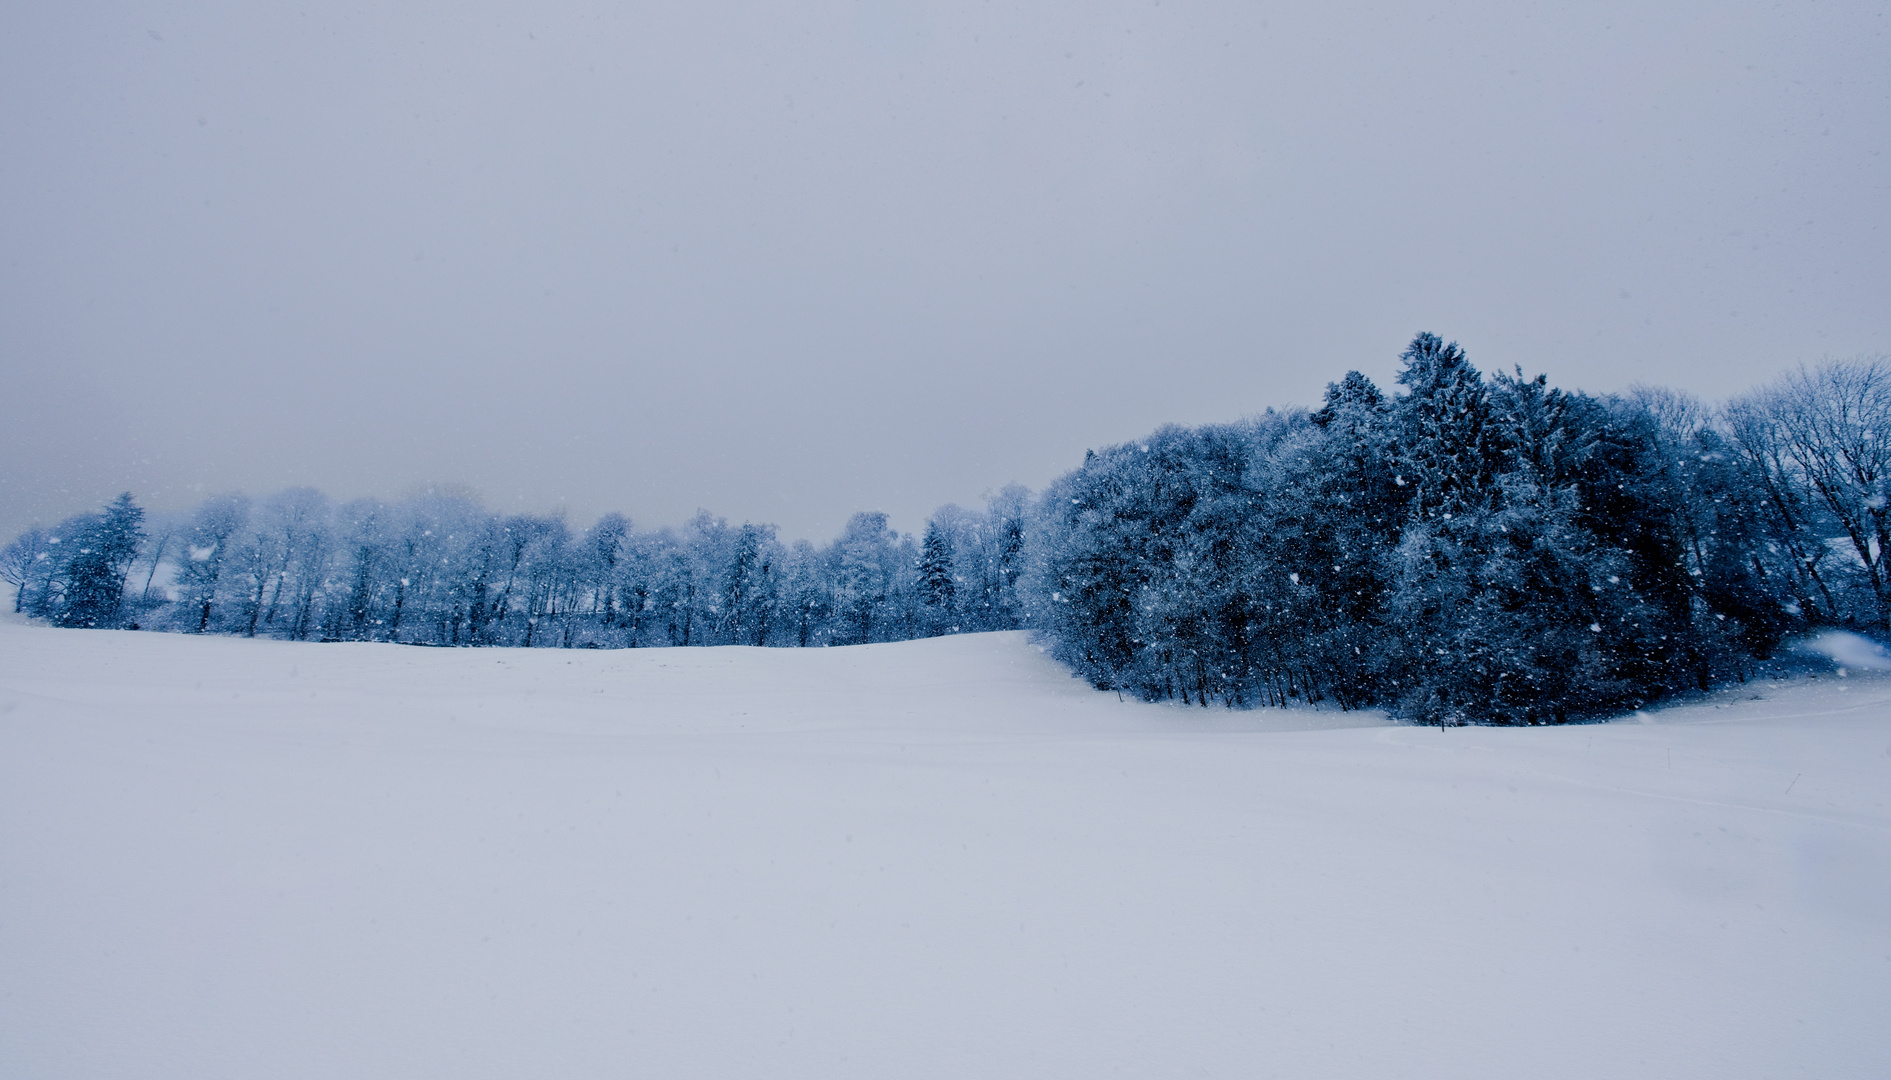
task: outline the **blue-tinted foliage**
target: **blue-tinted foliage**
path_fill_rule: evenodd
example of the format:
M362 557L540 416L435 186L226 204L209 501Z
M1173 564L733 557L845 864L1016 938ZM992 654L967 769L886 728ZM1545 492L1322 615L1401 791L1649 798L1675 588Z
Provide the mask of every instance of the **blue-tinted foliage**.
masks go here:
M1267 412L1241 424L1161 429L1146 439L1094 451L1038 498L1014 485L977 510L941 507L918 539L892 530L884 513L857 513L824 548L701 512L683 527L641 532L615 513L579 533L558 517L495 514L451 494L333 504L312 489L210 498L185 517L151 526L127 494L101 511L23 534L0 552L0 578L16 586L15 609L63 625L420 644L588 647L842 645L1027 626L1092 685L1146 699L1235 706L1305 702L1384 708L1421 722L1541 723L1618 710L1741 674L1792 632L1823 623L1891 633L1891 363L1862 359L1794 373L1714 414L1678 393L1646 388L1609 400L1563 391L1519 372L1484 378L1456 344L1421 333L1402 354L1401 393L1387 395L1357 371L1330 385L1319 411Z

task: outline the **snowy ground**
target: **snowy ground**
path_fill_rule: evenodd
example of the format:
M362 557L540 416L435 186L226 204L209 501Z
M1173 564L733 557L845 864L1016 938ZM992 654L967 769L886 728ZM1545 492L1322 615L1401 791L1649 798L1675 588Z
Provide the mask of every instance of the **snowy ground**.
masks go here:
M54 630L0 623L0 1074L10 1078L433 1077L1884 1077L1891 1053L1891 682L1881 677L1758 685L1639 721L1558 729L1415 729L1342 713L1227 713L1141 705L1086 690L1012 633L837 650L452 651Z

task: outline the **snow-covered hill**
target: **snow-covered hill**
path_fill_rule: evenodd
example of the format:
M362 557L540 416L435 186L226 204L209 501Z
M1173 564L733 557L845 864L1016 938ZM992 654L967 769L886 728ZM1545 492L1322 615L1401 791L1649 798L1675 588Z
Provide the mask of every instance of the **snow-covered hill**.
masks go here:
M454 651L56 630L0 624L0 1075L14 1078L415 1077L1834 1077L1883 1075L1891 1050L1891 681L1877 677L1757 685L1629 722L1556 729L1414 729L1363 714L1205 711L1127 703L1088 690L1013 633L832 650Z

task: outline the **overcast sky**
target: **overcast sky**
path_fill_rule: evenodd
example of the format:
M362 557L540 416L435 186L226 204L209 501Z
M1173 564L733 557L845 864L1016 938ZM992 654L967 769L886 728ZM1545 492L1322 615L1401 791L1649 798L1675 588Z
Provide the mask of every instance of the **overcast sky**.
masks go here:
M577 527L614 508L644 526L679 523L700 507L822 541L855 510L882 509L911 532L931 509L1017 481L1038 488L1098 447L1174 422L1226 421L1271 405L1310 404L1350 367L1389 385L1398 351L1420 329L1461 341L1478 367L1546 371L1557 384L1606 393L1643 380L1720 399L1806 360L1891 350L1891 36L1884 2L1590 4L1092 3L96 3L12 4L0 67L0 533L93 507L125 488L160 511L218 492L313 485L336 497L397 496L433 481L468 485L497 509L566 510Z

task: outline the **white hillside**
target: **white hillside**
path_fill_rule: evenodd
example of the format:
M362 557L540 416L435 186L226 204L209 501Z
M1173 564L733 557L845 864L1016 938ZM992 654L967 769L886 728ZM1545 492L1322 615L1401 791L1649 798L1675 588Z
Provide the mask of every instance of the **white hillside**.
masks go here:
M1758 685L1635 722L1553 729L1415 729L1363 714L1202 711L1124 703L1071 679L1015 633L831 650L451 650L56 630L0 623L0 1074L10 1078L411 1077L1750 1077L1883 1075L1891 1045L1891 682L1879 677Z

